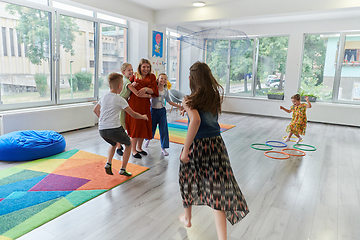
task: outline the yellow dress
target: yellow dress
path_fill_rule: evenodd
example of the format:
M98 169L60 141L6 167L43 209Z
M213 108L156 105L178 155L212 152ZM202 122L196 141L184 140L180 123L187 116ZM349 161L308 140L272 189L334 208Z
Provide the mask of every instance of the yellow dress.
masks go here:
M298 135L305 135L306 128L307 124L307 119L306 114L307 104L305 103L303 103L298 106L293 105L290 109L293 112L292 119L291 123L288 125L286 131L288 132L292 131L291 132Z

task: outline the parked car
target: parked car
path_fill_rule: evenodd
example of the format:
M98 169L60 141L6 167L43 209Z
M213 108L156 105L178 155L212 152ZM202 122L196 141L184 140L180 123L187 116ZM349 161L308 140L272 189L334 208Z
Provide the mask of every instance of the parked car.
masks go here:
M276 79L279 78L275 75L268 75L266 82L266 85L270 84L270 82L272 79Z
M269 87L272 88L278 88L280 83L280 79L273 79L278 81L274 81L269 84ZM283 88L285 84L285 80L283 80Z

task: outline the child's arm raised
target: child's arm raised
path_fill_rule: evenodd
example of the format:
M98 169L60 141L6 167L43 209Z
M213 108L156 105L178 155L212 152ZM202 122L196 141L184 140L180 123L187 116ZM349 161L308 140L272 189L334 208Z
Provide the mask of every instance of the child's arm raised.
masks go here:
M96 104L93 110L93 111L96 115L99 119L100 114L100 110L101 106L98 104Z
M287 109L282 106L280 106L280 109L284 110L285 112L290 113L293 111L288 109Z
M138 119L147 120L148 122L148 118L146 114L142 115L132 110L131 107L129 107L129 106L124 109L131 117Z
M305 107L310 108L312 107L312 106L309 100L308 96L305 96L305 100L307 101L307 106Z
M190 147L196 135L200 125L201 121L200 115L196 109L191 109L186 105L186 101L184 97L182 104L188 115L189 119L189 124L187 133L183 149L180 156L180 160L184 163L188 163L189 161L189 156L188 158Z

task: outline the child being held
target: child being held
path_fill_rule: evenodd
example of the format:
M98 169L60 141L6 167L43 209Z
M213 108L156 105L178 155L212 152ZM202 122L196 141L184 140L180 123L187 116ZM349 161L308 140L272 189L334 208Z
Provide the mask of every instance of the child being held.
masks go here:
M282 106L280 106L280 110L281 109L288 113L293 113L291 122L287 127L286 131L290 133L289 134L285 140L284 141L284 142L288 142L293 134L299 139L295 142L298 144L302 139L300 135L305 135L305 132L307 124L306 109L312 107L311 103L310 103L308 98L306 95L305 99L308 103L300 103L300 94L296 94L291 97L291 98L293 105L289 108L291 109L287 109Z
M119 113L123 108L131 117L144 120L148 120L147 115L142 115L138 113L133 111L129 106L125 99L118 95L121 91L123 86L123 75L116 73L110 73L108 79L109 86L111 90L102 97L94 108L94 112L99 118L99 132L101 137L107 142L111 145L108 151L107 162L105 166L105 170L108 175L113 175L111 167L113 157L115 153L117 143L125 144L125 148L123 156L122 166L119 173L120 175L131 176L131 173L126 171L126 167L130 156L131 150L131 144L130 139L121 125L120 122Z
M151 98L151 95L146 93L141 95L135 88L132 84L129 79L133 76L133 68L131 64L129 63L123 63L121 67L121 71L123 75L123 87L121 92L120 95L122 97L127 101L129 99L131 92L140 97ZM124 109L120 113L120 120L121 126L126 130L125 119L126 114ZM118 143L116 152L121 156L123 155L123 148L120 143Z

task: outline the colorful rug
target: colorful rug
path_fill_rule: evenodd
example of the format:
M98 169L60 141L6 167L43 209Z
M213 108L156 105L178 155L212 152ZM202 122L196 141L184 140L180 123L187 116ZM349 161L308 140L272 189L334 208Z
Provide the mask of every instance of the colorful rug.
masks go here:
M121 161L114 159L112 164L114 175L108 175L105 173L104 166L106 162L106 157L94 154L80 150L74 149L47 158L36 160L6 169L0 171L0 240L14 239L74 208L120 184L150 169L134 164L128 163L127 170L133 174L130 178L117 174L121 167Z
M187 132L188 126L187 127L188 121L188 119L182 119L169 123L168 122L169 137L169 141L175 143L184 144ZM236 126L235 125L223 124L219 123L221 132L223 132L232 128ZM157 128L154 138L156 139L160 139L159 131Z

